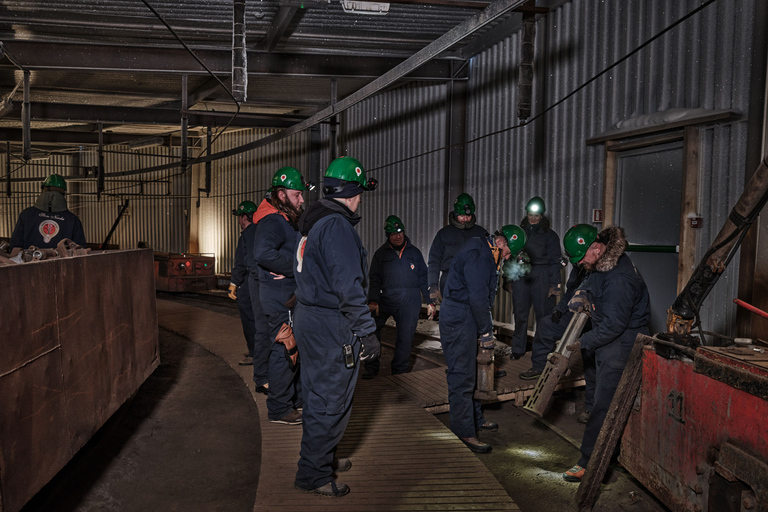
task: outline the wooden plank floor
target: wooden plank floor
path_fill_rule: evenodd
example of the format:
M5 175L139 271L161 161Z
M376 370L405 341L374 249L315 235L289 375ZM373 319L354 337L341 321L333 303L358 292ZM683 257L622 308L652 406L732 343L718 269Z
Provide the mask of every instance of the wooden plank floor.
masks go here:
M242 356L244 346L240 321L235 318L169 301L157 300L159 325L198 343L227 362L241 376L251 391L259 411L262 440L262 465L254 512L334 511L407 511L520 510L515 503L477 456L468 450L449 430L406 391L385 379L359 380L350 423L340 445L338 455L353 460L352 470L342 474L339 480L351 486L351 493L338 500L299 491L293 487L301 436L301 427L273 424L267 420L266 398L253 390L252 367L236 365Z
M445 366L426 370L383 377L413 396L421 405L434 414L445 412L449 411L448 398L448 392ZM509 357L497 358L498 369L506 371L506 376L496 379L495 388L498 394L497 401L514 401L516 406L523 406L537 384L537 380L521 380L518 375L531 367L531 356L530 352L518 360L513 360ZM567 377L563 378L557 389L566 389L585 385L580 354L576 353L572 358L569 367L571 374Z

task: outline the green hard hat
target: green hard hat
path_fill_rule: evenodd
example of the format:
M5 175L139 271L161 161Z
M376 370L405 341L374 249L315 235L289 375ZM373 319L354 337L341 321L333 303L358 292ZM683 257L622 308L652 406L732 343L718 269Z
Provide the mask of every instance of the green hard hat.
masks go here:
M334 159L327 169L324 176L328 178L333 178L343 180L349 182L356 182L365 190L371 191L375 189L378 182L374 179L366 179L366 174L361 162L353 157L345 156Z
M453 211L455 215L474 215L475 211L475 204L471 196L466 193L461 193L457 198L455 202L453 207Z
M535 196L529 200L525 208L528 213L542 215L546 212L546 207L543 199L539 196Z
M501 228L501 233L504 237L513 256L515 255L523 249L526 243L526 238L525 231L519 225L506 225Z
M404 232L405 230L404 224L402 222L398 217L394 215L389 215L385 220L384 229L387 234Z
M251 201L246 200L241 202L237 208L231 211L233 215L242 215L255 213L257 210L257 205Z
M306 191L307 187L301 174L298 170L292 167L287 166L279 169L274 175L272 179L272 187L282 187L293 190Z
M66 191L67 190L67 186L66 182L63 177L58 174L52 174L46 178L42 184L42 188L47 187L55 187L60 188Z
M569 257L571 263L576 264L583 258L591 244L595 241L598 231L596 227L588 224L577 224L569 229L564 236L563 241L564 248L566 253Z

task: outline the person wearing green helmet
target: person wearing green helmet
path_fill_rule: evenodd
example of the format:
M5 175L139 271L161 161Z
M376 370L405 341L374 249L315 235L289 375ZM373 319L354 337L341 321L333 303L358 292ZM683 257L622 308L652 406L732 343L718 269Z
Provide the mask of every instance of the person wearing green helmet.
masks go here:
M354 226L360 221L359 209L362 193L375 189L375 181L368 179L362 163L354 158L345 156L333 160L326 171L323 183L324 197L313 203L299 220L300 237L294 256L294 273L297 285L294 332L301 359L301 383L303 394L308 399L303 405L304 423L299 462L294 484L297 488L327 496L343 496L349 492L349 486L336 481L334 475L352 467L349 459L336 459L333 454L347 427L360 366L380 356L380 344L375 335L376 325L368 306L366 285L368 275L367 252Z
M525 251L530 261L530 270L524 275L515 280L505 282L504 288L512 293L514 324L514 334L512 338L512 359L519 359L527 352L527 328L531 305L533 307L537 323L551 314L555 304L555 297L561 290L561 257L560 240L557 234L551 229L549 219L544 215L546 208L543 200L537 196L530 199L526 205L526 216L519 225L525 230L527 239Z
M470 450L479 453L489 453L492 449L491 445L478 439L478 432L498 430L498 424L484 420L479 400L472 398L476 383L476 362L479 346L485 349L494 349L495 343L491 310L495 299L501 264L519 252L525 245L525 233L519 226L507 225L493 235L471 238L454 257L445 287L445 292L439 321L440 339L448 368L447 375L450 409L450 428Z
M565 481L578 482L583 478L598 436L638 334L649 334L648 324L650 317L650 298L644 280L625 251L628 245L624 230L617 226L609 226L601 231L592 239L594 231L583 228L569 233L566 245L569 257L588 272L587 276L576 291L568 306L571 312L589 310L593 329L582 333L580 338L566 347L572 351L579 350L593 354L597 369L593 404L583 435L581 449L582 456L574 466L563 474Z
M568 304L575 292L587 275L587 270L578 264L597 235L597 229L593 226L586 224L579 224L570 228L563 238L563 244L572 266L567 280L565 292L549 317L545 317L538 321L532 346L531 368L520 373L519 377L524 380L531 380L538 379L546 366L547 356L554 348L556 342L561 339L572 317L573 313L568 310ZM588 364L589 354L583 354L585 378L587 387L584 413L580 414L577 420L581 423L585 423L592 406L594 391L594 364Z
M430 247L428 258L428 281L430 297L436 306L440 303L451 266L452 260L464 244L473 237L485 237L486 229L476 223L475 204L471 196L466 193L461 193L457 198L448 216L448 224L438 231ZM429 310L430 317L434 317L434 307Z
M19 216L9 242L12 247L28 248L32 246L39 248L55 248L63 239L68 239L82 247L87 246L82 224L79 218L73 213L69 211L65 195L67 191L67 184L64 178L57 174L51 174L42 183L42 191L34 205L22 211Z
M258 267L259 301L267 318L271 342L268 368L269 384L266 403L269 421L280 424L297 425L302 423L300 388L298 380L298 366L285 355L289 348L275 340L283 325L290 325L291 309L286 304L297 289L293 269L293 256L297 241L298 222L303 212L304 193L308 188L302 175L296 168L286 166L279 169L273 174L270 198L263 200L263 208L257 212L258 221L251 254Z
M241 202L238 207L232 210L232 214L236 216L241 233L236 247L234 264L232 269L228 297L236 301L247 346L247 351L239 365L253 365L253 349L256 332L254 313L250 295L248 280L248 271L245 260L245 244L242 232L252 223L252 217L257 208L256 204L247 200Z
M405 225L396 215L389 215L384 222L384 231L387 239L374 254L370 267L368 301L376 323L376 337L381 340L381 330L389 318L393 317L396 323L397 335L391 367L391 371L393 375L407 372L410 360L411 348L421 309L422 298L431 305L427 285L427 268L421 251L413 245L405 233ZM379 360L366 362L363 378L368 380L378 374L380 367Z

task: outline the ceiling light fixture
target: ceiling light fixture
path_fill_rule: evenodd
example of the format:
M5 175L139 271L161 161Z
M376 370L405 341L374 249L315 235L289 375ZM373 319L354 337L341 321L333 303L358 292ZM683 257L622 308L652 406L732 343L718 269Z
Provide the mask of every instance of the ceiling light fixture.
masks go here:
M345 13L353 13L375 15L385 15L389 12L390 4L381 2L373 2L357 0L341 0L341 4Z

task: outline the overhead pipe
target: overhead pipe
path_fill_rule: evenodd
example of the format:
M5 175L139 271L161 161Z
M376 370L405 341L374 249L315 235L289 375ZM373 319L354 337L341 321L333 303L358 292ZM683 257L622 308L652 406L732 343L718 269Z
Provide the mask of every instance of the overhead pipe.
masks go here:
M31 120L30 97L30 72L27 70L23 70L23 94L22 117L22 136L23 146L22 157L25 161L29 161L31 158Z
M233 0L233 25L232 70L232 95L239 104L247 100L247 57L245 27L245 0Z

